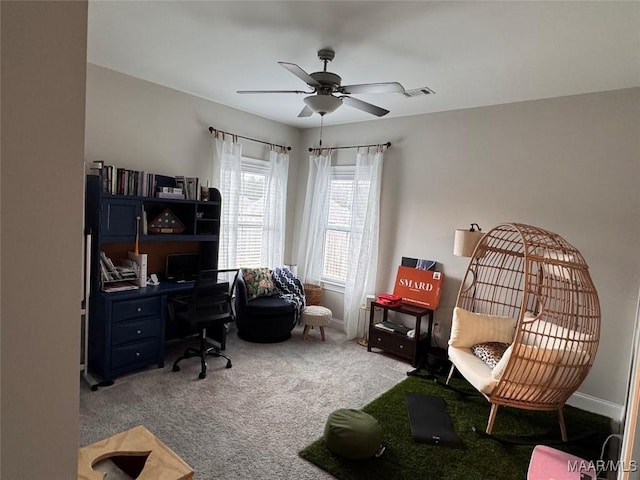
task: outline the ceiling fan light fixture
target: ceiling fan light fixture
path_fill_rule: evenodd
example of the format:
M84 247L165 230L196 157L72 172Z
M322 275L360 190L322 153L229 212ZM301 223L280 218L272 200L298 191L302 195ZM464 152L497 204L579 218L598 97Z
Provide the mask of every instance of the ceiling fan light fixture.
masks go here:
M304 98L305 104L315 112L321 115L325 115L334 111L342 104L342 100L340 98L329 95L313 95Z

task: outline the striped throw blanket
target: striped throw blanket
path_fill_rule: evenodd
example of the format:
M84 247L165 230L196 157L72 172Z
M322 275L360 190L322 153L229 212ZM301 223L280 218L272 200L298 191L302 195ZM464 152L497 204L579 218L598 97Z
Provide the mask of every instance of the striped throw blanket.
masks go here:
M305 307L305 299L303 286L299 279L289 269L278 267L272 270L272 280L274 284L279 291L279 297L295 306L295 321L299 322L302 312Z

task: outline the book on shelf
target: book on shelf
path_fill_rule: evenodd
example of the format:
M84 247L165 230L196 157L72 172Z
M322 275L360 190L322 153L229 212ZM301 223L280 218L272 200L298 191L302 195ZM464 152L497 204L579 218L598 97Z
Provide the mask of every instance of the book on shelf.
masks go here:
M184 199L185 195L183 193L171 192L157 192L156 196L158 197L156 198L175 199Z
M114 195L149 197L154 197L169 199L177 199L200 200L201 192L199 178L180 175L174 177L108 165L104 165L99 170L102 177L102 189L103 193Z
M169 176L145 172L145 171L115 167L111 165L103 165L100 171L102 178L102 190L104 194L147 197L155 197L160 188L176 188L176 178ZM184 185L182 192L184 195Z
M386 331L399 333L403 335L407 335L411 330L410 328L400 324L394 322L388 321L384 321L374 324L375 328Z
M186 180L184 176L176 176L175 179L175 187L182 189L182 191L185 191L186 185Z
M197 200L200 192L199 183L199 179L196 177L185 177L186 198L190 200Z

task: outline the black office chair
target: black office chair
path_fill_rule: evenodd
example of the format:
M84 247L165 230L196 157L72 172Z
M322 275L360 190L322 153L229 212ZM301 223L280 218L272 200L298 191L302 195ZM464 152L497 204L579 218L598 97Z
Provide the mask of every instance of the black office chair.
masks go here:
M227 359L226 368L231 368L232 364L230 358L221 352L219 347L211 344L207 341L207 328L226 328L227 323L234 321L235 317L232 306L232 299L238 276L239 269L200 270L191 294L180 297L172 297L168 303L170 320L185 324L191 333L198 333L200 341L199 348L188 347L184 352L173 364L173 371L180 371L179 362L187 358L199 357L201 361L201 371L198 377L203 380L206 376L206 356L221 357ZM228 278L232 277L231 281L219 281L218 277L223 274Z

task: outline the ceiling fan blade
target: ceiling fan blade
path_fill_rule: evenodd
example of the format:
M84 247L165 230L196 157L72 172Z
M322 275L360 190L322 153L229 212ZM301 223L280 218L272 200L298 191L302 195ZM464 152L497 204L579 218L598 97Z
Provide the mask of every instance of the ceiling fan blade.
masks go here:
M308 94L312 94L315 92L309 92L297 90L241 90L236 92L239 94L251 94L274 93L288 93L305 94L310 95Z
M322 85L307 73L302 68L295 64L284 62L278 62L279 64L292 73L309 85L315 87L319 87Z
M381 117L389 113L389 111L380 107L374 105L352 97L345 96L341 97L344 103L355 108L359 109L377 116Z
M365 94L372 93L370 94L383 93L403 93L405 90L401 84L397 82L386 82L384 83L377 83L361 84L349 85L340 87L340 92L347 94Z
M309 106L305 105L305 106L298 115L298 117L308 117L312 115L313 113L313 111Z

